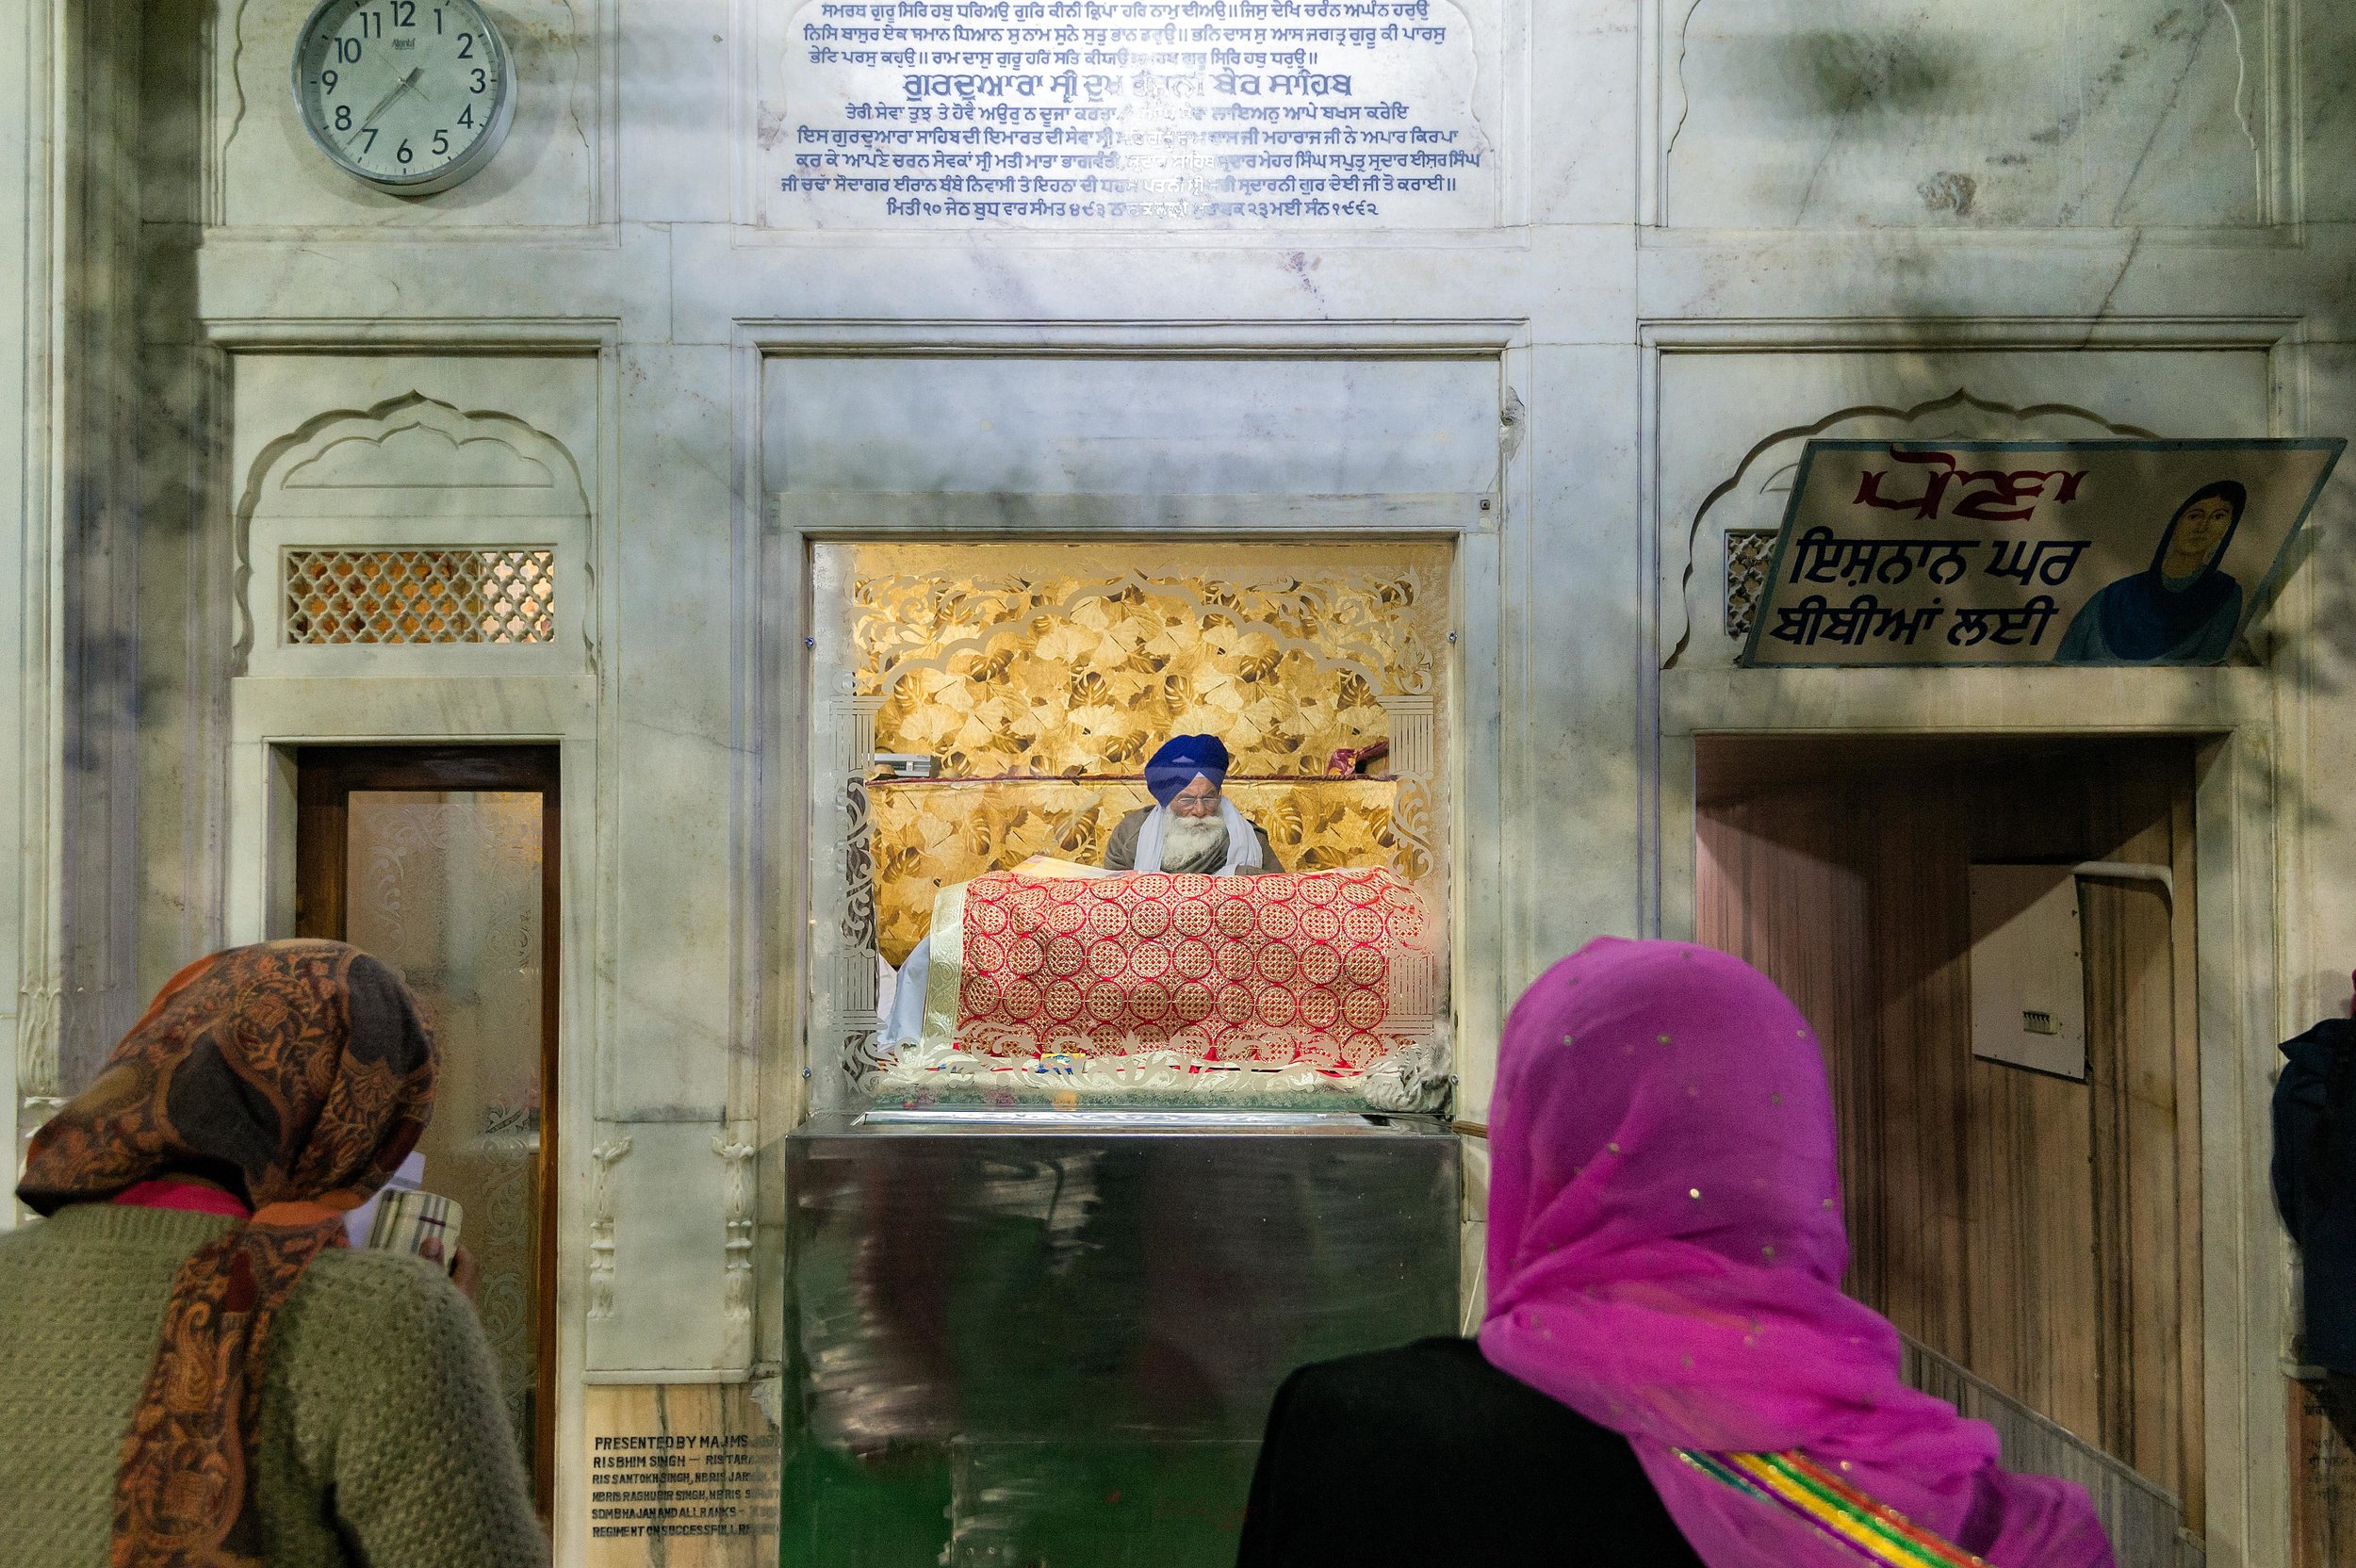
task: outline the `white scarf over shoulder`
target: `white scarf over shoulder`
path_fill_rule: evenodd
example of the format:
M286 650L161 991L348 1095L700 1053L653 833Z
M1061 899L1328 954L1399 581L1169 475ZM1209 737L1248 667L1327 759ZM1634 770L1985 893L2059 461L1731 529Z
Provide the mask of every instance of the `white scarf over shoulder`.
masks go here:
M1230 875L1257 871L1264 864L1258 833L1231 802L1220 797L1221 817L1227 831L1227 858L1217 875ZM1139 873L1162 871L1165 841L1172 813L1167 806L1156 806L1148 816L1140 831L1136 850L1134 869Z

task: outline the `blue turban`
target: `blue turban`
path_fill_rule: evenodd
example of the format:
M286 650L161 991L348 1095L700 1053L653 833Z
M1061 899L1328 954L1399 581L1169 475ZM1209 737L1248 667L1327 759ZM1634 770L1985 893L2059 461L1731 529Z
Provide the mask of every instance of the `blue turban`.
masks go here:
M1227 748L1217 737L1205 734L1174 737L1160 747L1147 762L1145 776L1148 790L1159 805L1166 807L1199 776L1208 778L1216 790L1222 785L1231 759Z

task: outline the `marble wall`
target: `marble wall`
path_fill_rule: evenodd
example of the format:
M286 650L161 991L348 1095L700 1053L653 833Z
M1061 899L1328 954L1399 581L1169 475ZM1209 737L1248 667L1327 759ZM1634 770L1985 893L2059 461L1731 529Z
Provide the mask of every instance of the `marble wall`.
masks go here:
M1695 6L1687 13L1666 97L1678 117L1667 136L1668 219L1680 227L2249 228L2270 217L2265 152L2285 106L2268 90L2265 50L2284 8L2257 0L2205 5L2143 0L2044 5L2011 0L1964 8L1924 0L1773 0L1766 4Z
M778 1355L777 1303L727 1244L749 1219L770 1281L786 1205L774 1150L807 1103L805 920L805 546L811 537L1059 531L1153 540L1179 528L1332 540L1399 498L1491 498L1487 518L1453 530L1465 637L1457 661L1460 1114L1482 1116L1501 1010L1539 968L1595 934L1691 929L1693 736L1733 730L2162 728L2214 736L2201 802L2211 1560L2286 1561L2283 1250L2264 1191L2271 1043L2344 997L2356 913L2337 867L2356 847L2356 732L2331 718L2356 662L2345 480L2317 514L2318 546L2242 664L2216 672L1740 672L1718 616L1723 532L1773 519L1785 469L1806 434L2346 433L2356 422L2347 280L2356 246L2356 130L2337 90L2356 55L2356 12L2326 0L1494 0L1427 8L1451 32L1434 72L1343 41L1482 141L1481 199L1376 213L894 223L782 203L804 106L790 0L501 0L521 104L505 148L473 182L417 203L364 189L319 158L285 90L301 0L0 0L0 161L36 176L1 185L0 327L0 433L24 461L0 498L0 589L19 615L0 696L23 761L0 777L0 825L23 870L0 903L0 1071L26 1128L88 1072L143 992L194 953L285 925L284 746L332 739L541 740L565 748L560 1557L586 1562L586 1388L761 1381ZM460 527L559 552L562 635L548 646L410 650L282 647L255 547L300 532L417 540Z

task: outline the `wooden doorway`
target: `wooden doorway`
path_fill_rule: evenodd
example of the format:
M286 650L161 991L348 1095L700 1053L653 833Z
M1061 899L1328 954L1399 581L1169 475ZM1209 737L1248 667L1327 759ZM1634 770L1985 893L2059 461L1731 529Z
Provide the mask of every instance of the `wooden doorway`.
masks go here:
M462 1241L478 1260L478 1303L501 1377L503 1396L545 1520L552 1511L555 1393L555 1204L561 831L560 757L556 746L313 746L298 752L297 935L352 941L400 972L433 1019L444 1055L434 1120L423 1142L427 1185L462 1204Z
M2187 1526L2202 1528L2204 1468L2192 740L1724 738L1700 741L1696 905L1698 939L1743 956L1779 983L1819 1028L1836 1097L1853 1262L1847 1288L1909 1335L2130 1467L2179 1500ZM1971 880L1973 864L2112 862L2128 874L2077 878L2086 1071L2083 1082L1974 1056Z

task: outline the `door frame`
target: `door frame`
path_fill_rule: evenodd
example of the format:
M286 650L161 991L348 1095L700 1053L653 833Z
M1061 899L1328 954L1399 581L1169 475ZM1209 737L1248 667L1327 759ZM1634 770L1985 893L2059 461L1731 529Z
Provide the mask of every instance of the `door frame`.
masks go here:
M1665 899L1655 934L1690 940L1695 929L1696 748L1703 737L1770 735L2181 737L2195 744L2193 973L2197 976L2201 1261L2206 1541L2212 1560L2266 1568L2288 1561L2290 1499L2284 1457L2290 1397L2280 1357L2288 1339L2289 1245L2272 1208L2267 1119L2276 1042L2300 1026L2287 1014L2280 958L2284 867L2278 862L2279 736L2266 719L2269 688L2258 671L2221 669L2172 672L2183 683L2116 682L2105 689L2104 723L2046 716L2086 684L2072 672L2013 672L2013 685L1970 678L2004 672L1945 670L1869 673L1906 677L1884 684L1838 670L1797 673L1852 678L1751 681L1696 675L1670 684L1657 784L1663 815L1656 848ZM1772 724L1755 711L1780 702Z
M541 1108L537 1164L539 1233L534 1314L537 1356L532 1478L535 1505L544 1521L552 1516L558 1388L556 1307L560 1094L560 1003L562 965L562 757L558 744L308 744L295 749L294 927L296 936L345 940L348 910L347 856L350 795L356 791L537 792L541 797L543 936L540 1059Z

